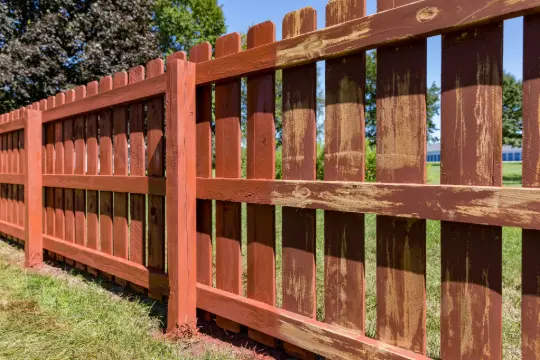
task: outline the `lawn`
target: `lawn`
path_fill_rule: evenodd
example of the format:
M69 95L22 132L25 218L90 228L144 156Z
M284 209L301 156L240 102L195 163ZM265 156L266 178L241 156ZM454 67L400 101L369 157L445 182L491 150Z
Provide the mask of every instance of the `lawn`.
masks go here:
M194 340L170 341L164 338L162 328L163 306L107 291L96 283L85 281L83 277L66 273L54 268L46 267L39 273L23 270L24 252L0 240L0 359L7 359L160 359L189 359L198 360L253 359L252 355L244 354L228 345L217 346L215 342L202 343Z
M503 184L506 186L520 186L522 182L522 162L503 162ZM440 163L428 163L427 168L427 179L428 183L435 184L440 184Z

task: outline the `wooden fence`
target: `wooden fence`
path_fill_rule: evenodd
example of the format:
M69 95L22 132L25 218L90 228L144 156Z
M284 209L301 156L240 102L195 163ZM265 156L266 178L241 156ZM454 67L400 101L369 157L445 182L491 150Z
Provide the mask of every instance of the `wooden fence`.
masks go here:
M248 326L250 337L271 346L282 339L286 351L307 359L317 354L330 358L359 359L426 359L426 219L441 220L441 357L445 359L500 359L502 355L502 226L523 228L522 358L540 359L540 189L540 124L540 48L535 40L540 32L540 0L468 0L378 1L378 13L365 17L365 0L331 0L327 7L326 27L317 31L315 11L308 7L284 16L282 41L276 41L274 23L268 22L251 27L247 37L248 50L242 51L240 34L220 36L213 54L209 43L193 47L187 63L182 52L169 57L165 74L162 59L91 83L0 117L1 198L0 203L0 232L26 241L28 265L39 265L42 247L78 267L147 290L152 297L169 296L169 331L195 322L195 306L216 316L217 325L234 332ZM523 188L501 188L502 108L502 20L524 15ZM442 34L442 114L441 185L426 185L426 37ZM364 183L364 129L365 51L377 48L377 183ZM377 340L365 337L364 213L377 214ZM316 61L326 60L325 181L316 181ZM315 209L324 209L324 322L316 321ZM275 181L275 71L283 68L283 180ZM241 77L247 77L247 179L241 179ZM276 206L282 206L282 308L276 307ZM241 202L247 203L247 297L242 295ZM216 200L215 250L212 241L212 200ZM212 177L212 121L215 125L215 173Z

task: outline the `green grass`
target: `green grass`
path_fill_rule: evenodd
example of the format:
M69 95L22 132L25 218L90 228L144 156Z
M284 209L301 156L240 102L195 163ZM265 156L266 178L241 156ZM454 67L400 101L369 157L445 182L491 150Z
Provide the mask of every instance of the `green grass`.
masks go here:
M503 162L503 184L506 186L520 186L522 182L522 162ZM440 163L428 163L427 168L427 179L428 183L435 184L440 184Z
M84 281L82 277L55 271L51 274L39 274L22 269L23 252L0 240L0 359L199 359L215 360L222 359L241 358L228 346L218 348L211 344L198 344L192 341L170 341L163 338L160 317L154 314L158 309L154 306L135 299L129 299L111 293L94 283ZM197 346L197 352L192 351Z

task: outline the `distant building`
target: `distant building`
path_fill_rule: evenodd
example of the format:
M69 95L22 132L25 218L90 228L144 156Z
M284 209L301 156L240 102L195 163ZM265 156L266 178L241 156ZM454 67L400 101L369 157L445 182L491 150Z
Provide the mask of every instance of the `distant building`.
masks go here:
M503 151L502 156L502 160L506 162L517 161L517 162L522 161L522 148L515 148L511 146L504 145L502 151ZM441 162L441 146L439 142L434 144L428 144L427 149L427 162Z

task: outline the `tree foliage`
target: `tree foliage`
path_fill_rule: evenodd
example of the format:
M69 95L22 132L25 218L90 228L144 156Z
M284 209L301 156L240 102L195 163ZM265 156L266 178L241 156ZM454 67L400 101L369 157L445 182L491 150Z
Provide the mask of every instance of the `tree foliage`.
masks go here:
M60 0L34 1L0 0L0 28L2 34L0 38L0 114L42 99L61 91L146 62L159 55L157 37L152 27L153 0Z
M184 51L188 52L193 46L206 41L214 45L217 38L226 32L225 18L221 7L216 0L157 0L155 8L155 24L159 31L159 44L161 52L166 55L178 51Z
M522 82L516 79L516 77L509 73L505 72L503 78L503 144L518 147L522 147Z

